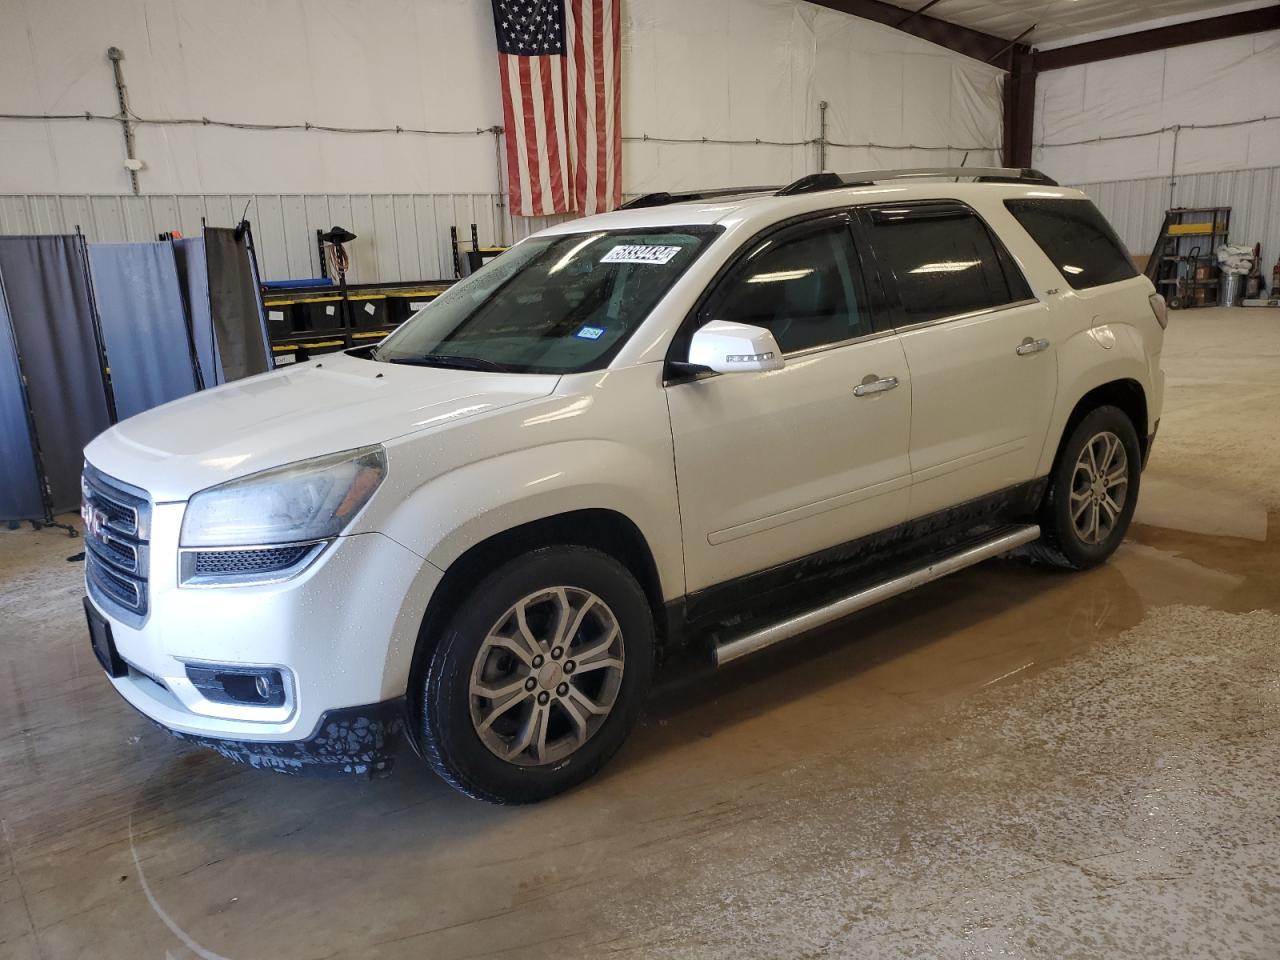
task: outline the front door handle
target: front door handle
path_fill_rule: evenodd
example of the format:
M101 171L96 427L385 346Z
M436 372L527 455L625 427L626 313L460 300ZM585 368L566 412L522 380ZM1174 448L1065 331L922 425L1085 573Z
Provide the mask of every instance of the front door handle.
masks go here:
M1034 339L1030 337L1026 337L1015 351L1018 356L1023 356L1040 352L1046 349L1050 346L1050 341L1044 338Z
M896 388L899 384L898 378L893 376L879 377L870 373L859 385L854 388L853 393L857 398L884 392Z

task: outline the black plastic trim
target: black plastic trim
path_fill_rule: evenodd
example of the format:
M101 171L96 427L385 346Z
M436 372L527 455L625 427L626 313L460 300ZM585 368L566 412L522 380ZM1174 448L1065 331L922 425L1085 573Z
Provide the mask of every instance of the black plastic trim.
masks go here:
M326 711L321 717L314 732L304 740L279 742L234 740L185 733L157 724L176 738L214 751L229 760L281 774L341 778L374 779L390 775L405 731L407 713L404 696L381 702Z
M1035 514L1047 486L1047 477L1025 482L827 549L691 593L683 598L679 612L686 638L700 635L721 624L741 625L765 617L772 619L825 603L829 597L846 591L849 583L864 577L873 569L913 565L995 526L1027 519Z

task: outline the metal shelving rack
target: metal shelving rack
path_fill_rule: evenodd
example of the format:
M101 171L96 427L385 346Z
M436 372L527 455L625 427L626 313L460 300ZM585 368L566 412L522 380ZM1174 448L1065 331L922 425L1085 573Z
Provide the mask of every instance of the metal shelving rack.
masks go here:
M1168 210L1147 267L1146 273L1173 309L1217 305L1217 296L1197 292L1209 287L1217 288L1219 281L1216 264L1216 249L1228 239L1231 207L1182 207ZM1197 277L1200 269L1212 266L1212 277Z

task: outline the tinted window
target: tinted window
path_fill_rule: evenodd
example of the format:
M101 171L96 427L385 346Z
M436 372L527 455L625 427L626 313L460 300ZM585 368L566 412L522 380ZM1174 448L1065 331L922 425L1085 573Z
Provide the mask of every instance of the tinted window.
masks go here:
M1076 289L1084 289L1128 279L1137 275L1137 270L1124 245L1091 201L1084 199L1019 199L1005 201L1006 206L1060 271L1070 286Z
M871 239L882 274L895 282L902 310L901 325L909 325L955 315L985 310L1030 298L1030 289L1005 250L998 244L983 221L967 207L952 203L925 204L881 208L871 212Z
M771 330L784 354L843 341L873 332L848 227L843 221L768 240L732 277L726 294L713 309L710 319L721 319L760 326Z
M716 234L719 228L687 228L566 234L526 239L450 289L409 320L375 350L373 359L393 362L468 363L510 371L560 373L597 369L605 365Z

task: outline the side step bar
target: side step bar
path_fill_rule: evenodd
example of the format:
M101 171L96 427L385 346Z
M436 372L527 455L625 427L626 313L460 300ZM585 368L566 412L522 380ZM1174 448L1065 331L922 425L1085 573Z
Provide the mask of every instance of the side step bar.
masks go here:
M716 665L721 666L789 638L835 621L865 608L993 557L1039 538L1041 529L1036 525L1026 525L1013 528L988 541L977 544L918 569L864 589L845 597L771 625L726 641L713 647Z

